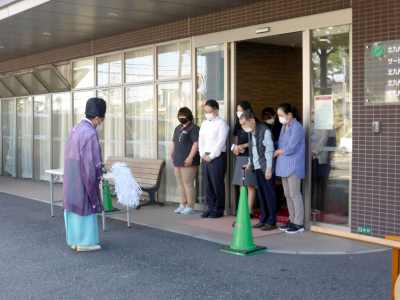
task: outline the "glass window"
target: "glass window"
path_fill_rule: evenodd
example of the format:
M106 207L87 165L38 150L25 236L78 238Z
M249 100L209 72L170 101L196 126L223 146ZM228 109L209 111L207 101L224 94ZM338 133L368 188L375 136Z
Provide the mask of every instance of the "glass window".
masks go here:
M80 92L75 92L73 93L74 115L74 125L79 123L85 116L84 112L85 114L86 103L88 99L94 97L94 91L84 91Z
M147 48L131 51L125 53L125 83L131 83L138 82L149 81L153 80L153 47L149 47L151 48Z
M184 41L165 45L157 46L157 65L158 75L157 79L162 79L186 77L190 76L191 72L191 64L190 45L190 41Z
M219 116L225 120L224 91L224 44L220 45L216 45L199 48L197 48L197 69L196 84L197 92L196 90L197 114L197 122L199 126L204 119L204 104L209 99L214 99L218 102L220 107L219 112Z
M28 89L31 94L43 94L48 92L47 90L40 82L32 73L27 73L15 77Z
M176 185L176 181L174 173L174 168L168 158L169 151L172 143L173 134L176 126L180 124L177 118L178 110L182 107L192 108L191 93L191 82L177 82L175 83L158 84L157 89L158 93L157 97L158 107L158 158L166 160L166 166L162 176L162 182L159 194L160 200L168 194L168 199L179 202L179 197Z
M122 97L122 89L108 89L106 90L98 90L98 97L104 99L107 104L107 111L105 116L104 125L104 129L99 132L99 138L102 149L103 161L105 162L109 156L122 156L124 144L123 143L123 125L122 104L123 106Z
M1 81L0 84L0 98L4 98L13 97L13 95L5 86Z
M52 130L53 138L52 136L53 156L53 169L64 168L64 160L65 148L67 139L69 132L72 127L71 121L70 98L70 93L63 93L59 94L54 94L52 97Z
M13 76L9 76L11 77L5 77L1 78L1 80L6 87L16 96L27 96L31 94L26 90L26 88Z
M18 152L17 177L20 178L32 179L32 97L27 97L25 98L17 98L17 146Z
M44 69L46 70L41 70L34 73L37 78L43 83L50 92L53 92L66 91L70 89L59 77L54 70L50 69Z
M153 85L147 85L143 86L139 86L126 88L126 157L143 158L155 158L154 153L154 144L155 140L153 132L154 130L154 92Z
M94 87L94 62L93 58L90 58L86 59L73 62L73 88L79 88Z
M15 129L15 119L16 115L15 110L15 99L5 99L1 101L2 109L2 137L3 141L2 148L2 175L16 177L16 163L15 159L16 155L15 150Z
M312 199L311 203L313 212L311 220L330 223L347 225L350 196L351 165L352 155L352 110L349 66L350 54L349 37L350 25L317 29L312 31L311 45L312 49L313 85L313 97L311 103L312 110L311 115L311 136L312 176Z
M51 136L51 129L50 116L51 112L50 105L50 95L34 97L34 159L33 157L34 165L34 181L49 181L51 176L44 171L51 169L50 168L51 154L50 150Z
M107 56L97 57L97 85L100 86L108 85L121 84L122 80L121 81L122 74L121 53Z
M198 48L196 50L197 72L196 81L196 113L198 126L201 126L202 121L205 119L204 110L204 104L209 99L215 99L219 104L219 116L225 120L224 88L224 44L219 45L216 45ZM203 163L202 160L200 165L196 183L198 193L197 198L199 203L205 204L205 191L201 172Z

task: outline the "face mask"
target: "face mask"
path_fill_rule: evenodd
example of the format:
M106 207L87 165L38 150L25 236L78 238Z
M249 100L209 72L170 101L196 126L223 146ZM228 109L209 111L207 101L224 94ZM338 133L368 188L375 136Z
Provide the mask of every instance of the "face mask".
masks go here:
M188 118L178 118L179 122L182 124L186 124L188 122Z
M206 113L205 115L206 119L210 121L214 119L215 118L213 113Z
M290 122L284 117L279 117L279 119L280 123L284 125Z
M243 128L244 131L248 133L249 133L253 130L252 129L251 127L250 127Z
M237 112L237 116L240 120L240 118L243 113L244 112Z
M275 120L272 118L264 121L267 122L265 123L272 125L273 124Z
M102 130L103 128L103 121L102 123L100 119L100 124L96 127L96 131L98 131L98 132Z

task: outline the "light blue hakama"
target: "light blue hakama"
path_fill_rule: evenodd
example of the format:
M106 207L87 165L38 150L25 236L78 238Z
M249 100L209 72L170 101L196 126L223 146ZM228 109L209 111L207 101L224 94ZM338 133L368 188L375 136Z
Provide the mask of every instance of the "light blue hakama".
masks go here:
M64 214L66 233L66 240L68 245L85 246L90 245L94 245L99 243L99 236L98 231L97 216L92 214L88 216L81 216L77 214L64 210Z

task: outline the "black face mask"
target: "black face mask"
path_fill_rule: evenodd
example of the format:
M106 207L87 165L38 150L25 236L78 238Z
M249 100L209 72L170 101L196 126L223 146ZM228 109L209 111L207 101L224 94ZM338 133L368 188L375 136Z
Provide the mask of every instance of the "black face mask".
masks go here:
M182 124L186 124L188 122L188 118L178 118L179 122Z

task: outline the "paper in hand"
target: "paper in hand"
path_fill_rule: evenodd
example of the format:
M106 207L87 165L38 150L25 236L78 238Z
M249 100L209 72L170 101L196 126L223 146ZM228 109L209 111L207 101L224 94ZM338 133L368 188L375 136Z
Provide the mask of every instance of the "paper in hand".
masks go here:
M238 148L237 150L238 146L236 144L232 144L231 151L238 151ZM240 153L244 153L246 151L244 149L240 151Z

